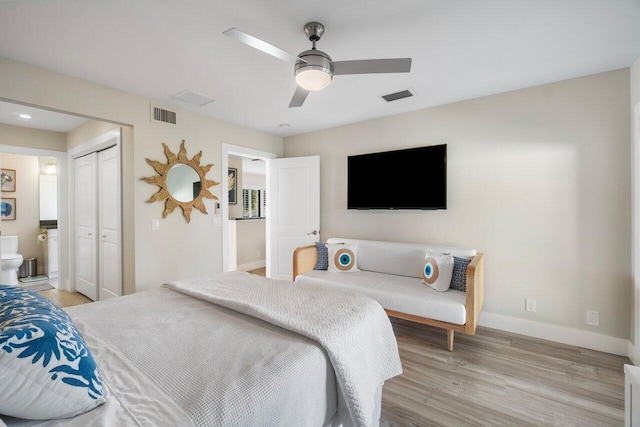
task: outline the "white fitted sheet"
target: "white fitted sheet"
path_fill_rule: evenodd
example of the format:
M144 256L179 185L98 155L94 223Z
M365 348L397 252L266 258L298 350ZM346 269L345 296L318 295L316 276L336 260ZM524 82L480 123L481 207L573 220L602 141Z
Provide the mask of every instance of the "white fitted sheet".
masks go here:
M422 283L422 279L368 271L337 273L332 273L325 271L314 270L298 276L295 282L300 285L319 285L334 289L340 289L361 293L374 299L385 309L391 310L455 324L462 325L466 324L466 292L450 289L445 292L438 292Z

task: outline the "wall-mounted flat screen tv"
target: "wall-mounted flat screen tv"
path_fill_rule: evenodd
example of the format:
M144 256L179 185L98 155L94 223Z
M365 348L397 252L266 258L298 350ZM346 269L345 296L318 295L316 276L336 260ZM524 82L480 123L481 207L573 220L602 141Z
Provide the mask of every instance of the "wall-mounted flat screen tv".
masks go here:
M381 152L348 156L347 189L347 209L421 209L425 210L446 209L447 205L447 144Z

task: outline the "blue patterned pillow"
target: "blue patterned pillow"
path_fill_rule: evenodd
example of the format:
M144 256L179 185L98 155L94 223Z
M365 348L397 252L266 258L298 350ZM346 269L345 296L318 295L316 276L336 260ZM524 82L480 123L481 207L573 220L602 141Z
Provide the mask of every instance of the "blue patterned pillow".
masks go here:
M453 273L451 281L450 288L456 290L466 292L466 274L468 265L472 259L466 258L457 257L453 256L454 264Z
M314 270L328 270L328 250L326 244L320 242L316 242L317 256L317 261L315 267L314 265Z
M0 414L29 419L44 419L67 418L83 413L103 403L104 397L101 378L94 359L72 320L66 312L38 294L16 286L0 285Z

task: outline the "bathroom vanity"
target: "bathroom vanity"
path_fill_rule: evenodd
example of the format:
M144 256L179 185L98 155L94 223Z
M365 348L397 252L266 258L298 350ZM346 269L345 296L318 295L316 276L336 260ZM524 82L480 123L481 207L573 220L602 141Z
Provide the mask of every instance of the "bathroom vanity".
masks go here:
M44 248L44 274L51 278L57 278L59 274L59 267L58 230L54 228L55 229L47 229L47 239Z

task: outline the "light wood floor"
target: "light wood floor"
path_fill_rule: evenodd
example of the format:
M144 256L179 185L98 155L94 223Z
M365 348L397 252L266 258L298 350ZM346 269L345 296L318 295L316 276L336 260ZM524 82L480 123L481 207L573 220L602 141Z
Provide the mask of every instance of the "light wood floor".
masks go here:
M265 277L266 277L266 267L262 267L254 270L250 270L247 272Z
M474 336L456 334L454 352L446 351L446 333L442 330L393 318L392 322L398 342L404 373L386 382L383 391L382 426L624 426L624 381L623 364L632 364L628 358L480 327Z
M632 364L628 358L480 327L474 336L456 334L454 352L446 351L446 334L444 330L392 318L403 367L403 374L386 382L383 391L381 427L427 426L624 426L624 383L623 364ZM81 294L53 290L40 293L63 307L92 302ZM254 274L265 275L259 269Z
M56 304L61 307L68 307L92 302L92 300L82 294L75 292L62 291L55 289L51 289L53 290L40 291L39 294L48 299Z

